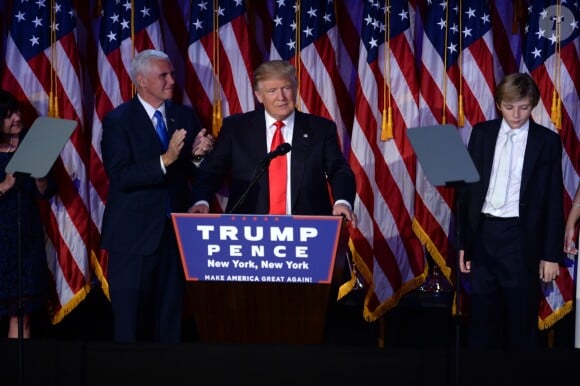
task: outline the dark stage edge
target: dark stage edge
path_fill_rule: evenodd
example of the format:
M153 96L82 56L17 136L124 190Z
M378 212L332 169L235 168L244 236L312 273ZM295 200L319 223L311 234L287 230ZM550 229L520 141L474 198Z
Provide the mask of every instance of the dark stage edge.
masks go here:
M577 370L580 363L580 349L553 349L530 352L486 352L467 350L460 350L459 373L455 371L455 354L453 350L426 350L365 348L345 346L304 345L243 345L188 343L173 345L149 344L120 344L99 342L27 341L22 345L22 369L23 377L19 379L18 341L3 340L0 344L0 363L2 367L0 382L3 386L30 385L57 386L129 385L382 385L551 385L577 378Z
M237 345L199 342L191 315L184 321L183 344L165 345L149 343L113 344L110 305L98 291L93 291L88 298L60 323L52 326L42 317L33 318L33 339L22 342L23 361L19 361L19 342L0 337L0 386L15 386L164 385L406 385L457 385L554 385L578 378L577 369L580 365L580 351L573 348L573 314L568 315L556 324L552 345L533 352L479 352L468 350L461 342L458 361L455 354L456 321L450 314L449 299L423 294L407 295L397 307L386 314L382 323L368 323L362 319L362 298L350 295L334 307L330 307L322 345ZM378 347L381 326L383 330L383 348ZM2 330L6 331L6 320L1 320ZM544 332L542 341L546 344L548 336ZM465 333L463 325L460 336Z

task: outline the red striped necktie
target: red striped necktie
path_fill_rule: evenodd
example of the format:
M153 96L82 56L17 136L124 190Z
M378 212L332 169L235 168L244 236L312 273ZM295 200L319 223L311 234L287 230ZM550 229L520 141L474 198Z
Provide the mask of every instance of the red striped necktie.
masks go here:
M270 203L270 214L286 214L286 196L287 174L287 163L286 154L275 157L271 162L269 168L269 181ZM281 129L285 124L281 121L277 121L273 124L277 127L271 144L270 151L274 150L285 141L282 135Z

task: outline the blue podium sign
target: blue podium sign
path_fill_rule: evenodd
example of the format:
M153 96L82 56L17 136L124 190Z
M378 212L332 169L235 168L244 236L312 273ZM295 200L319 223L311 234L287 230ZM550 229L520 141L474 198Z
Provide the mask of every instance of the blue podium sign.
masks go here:
M293 216L259 215L203 214L186 214L176 213L172 216L186 278L189 281L254 282L302 283L330 283L338 247L342 218L337 216Z

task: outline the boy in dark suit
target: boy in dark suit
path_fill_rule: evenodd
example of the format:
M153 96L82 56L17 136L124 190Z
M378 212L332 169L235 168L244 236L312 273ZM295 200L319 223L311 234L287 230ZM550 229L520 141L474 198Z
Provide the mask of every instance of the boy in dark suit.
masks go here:
M460 234L459 269L464 273L471 273L471 311L469 317L469 345L475 348L492 348L525 349L538 347L538 310L541 291L540 281L549 283L557 277L562 257L563 212L562 151L561 141L557 133L535 123L531 118L531 112L539 101L539 89L529 74L517 73L506 76L497 87L495 102L503 118L474 125L468 145L468 149L481 177L478 182L467 185L458 193Z

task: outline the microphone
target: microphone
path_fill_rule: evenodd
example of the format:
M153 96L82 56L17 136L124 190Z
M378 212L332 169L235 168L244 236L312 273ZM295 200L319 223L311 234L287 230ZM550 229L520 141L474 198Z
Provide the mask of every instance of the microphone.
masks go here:
M276 149L268 153L262 162L270 161L278 156L284 155L290 151L292 147L289 143L283 143L276 147Z
M256 183L260 177L265 171L269 166L271 160L277 157L285 154L289 152L292 148L289 143L283 143L278 146L272 151L267 154L261 161L254 172L253 177L246 189L237 201L232 207L228 213L233 213L245 200L250 191Z

